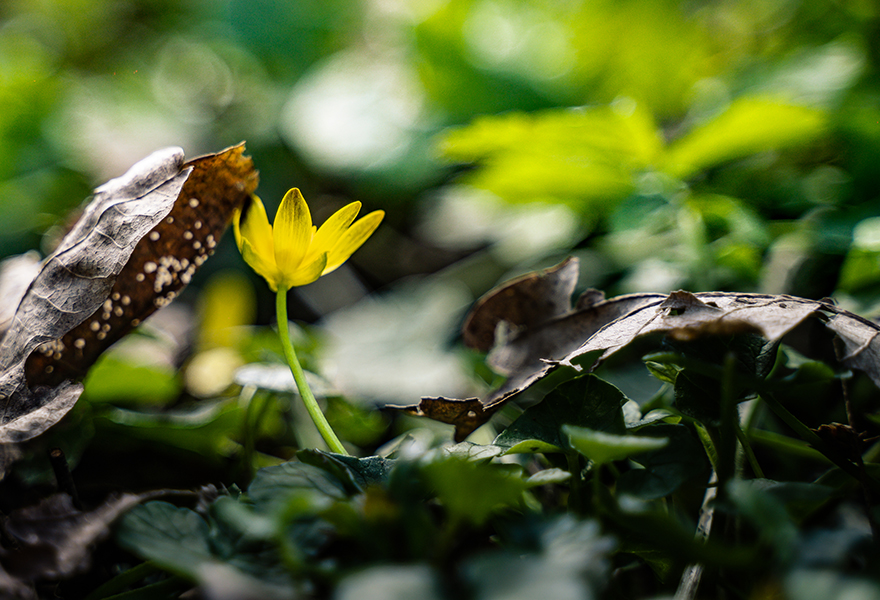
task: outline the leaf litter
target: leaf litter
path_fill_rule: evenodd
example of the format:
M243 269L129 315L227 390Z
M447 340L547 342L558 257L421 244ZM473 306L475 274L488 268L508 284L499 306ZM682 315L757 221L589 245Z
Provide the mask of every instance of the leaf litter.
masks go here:
M841 367L863 371L880 388L880 325L840 308L829 299L813 300L791 296L725 292L687 292L631 294L608 299L595 289L584 292L572 308L570 301L577 279L577 258L569 258L552 268L531 273L490 291L470 312L463 327L463 340L477 350L488 351L487 363L508 380L482 398L423 398L418 405L390 407L413 415L422 416L454 425L456 441L461 441L510 400L561 366L592 372L607 359L636 340L651 335L662 335L677 341L689 341L704 337L754 333L772 342L783 341L805 356L828 355L829 348L817 344L816 327L831 333L833 355Z

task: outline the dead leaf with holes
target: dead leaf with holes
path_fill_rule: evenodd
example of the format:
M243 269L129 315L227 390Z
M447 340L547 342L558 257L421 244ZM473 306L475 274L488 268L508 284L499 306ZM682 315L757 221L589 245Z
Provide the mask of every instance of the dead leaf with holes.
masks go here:
M549 270L533 273L496 289L478 302L464 324L464 341L483 351L491 350L486 362L509 379L482 399L423 398L418 405L391 408L456 425L455 438L461 440L490 418L503 404L560 366L592 370L615 353L640 338L650 335L664 335L681 341L708 336L756 333L771 341L783 340L805 355L838 361L842 367L864 371L880 388L880 325L835 306L831 301L817 301L789 296L718 292L691 293L682 290L671 294L636 294L607 299L593 289L584 293L573 310L562 309L576 286L577 263L572 258Z
M82 392L81 378L105 349L126 334L152 313L173 300L215 248L234 211L257 186L258 177L250 158L243 156L244 146L240 145L187 162L178 147L160 151L134 165L126 174L98 188L78 221L46 260L24 293L0 345L0 445L23 441L42 433L66 414Z

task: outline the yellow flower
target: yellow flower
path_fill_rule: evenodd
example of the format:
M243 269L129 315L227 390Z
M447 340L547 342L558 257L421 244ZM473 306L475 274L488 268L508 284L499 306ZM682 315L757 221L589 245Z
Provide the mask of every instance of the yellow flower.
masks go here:
M260 199L253 194L242 221L243 210L239 209L234 214L233 225L236 242L245 261L260 275L264 277L273 291L308 284L339 267L369 238L384 217L384 211L374 211L353 222L361 207L361 202L350 203L329 217L319 229L313 226L308 206L299 190L294 187L284 196L277 212L274 229L269 223L265 208Z

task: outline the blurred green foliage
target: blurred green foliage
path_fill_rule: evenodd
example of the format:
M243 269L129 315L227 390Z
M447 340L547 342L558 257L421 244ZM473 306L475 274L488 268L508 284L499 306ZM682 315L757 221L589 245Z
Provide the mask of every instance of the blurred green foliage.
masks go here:
M478 396L496 376L457 343L457 323L472 301L498 282L573 254L581 258L581 284L615 293L723 289L834 298L866 317L880 314L880 7L870 0L286 0L131 0L7 0L0 13L0 258L37 248L47 254L88 192L159 147L179 145L192 157L244 141L262 177L258 192L271 215L289 187L300 187L319 221L352 199L388 212L381 229L343 268L291 295L291 318L313 323L293 340L333 424L356 452L401 455L393 469L302 454L319 444L287 383L276 378L280 358L269 291L246 267L227 237L181 299L95 365L76 411L27 449L9 485L29 489L52 481L45 451L63 447L93 502L106 490L225 483L231 491L200 512L151 503L131 513L119 541L170 571L208 587L210 570L288 594L289 572L345 599L375 581L437 599L461 590L438 590L435 567L456 569L457 584L473 598L530 597L556 583L575 598L605 589L618 598L672 592L685 556L737 569L746 559L776 572L747 591L764 598L785 587L793 597L826 598L828 589L858 590L862 582L827 567L860 541L842 538L830 551L817 530L796 532L786 485L730 484L723 510L742 517L756 551L777 553L770 567L722 548L701 550L677 514L698 514L694 479L708 470L698 426L671 415L673 391L706 399L669 365L647 364L666 387L636 410L619 389L590 377L571 381L519 416L512 406L448 455L428 450L450 437L449 427L379 414L373 404L416 401L419 395ZM750 434L769 475L816 475L822 457L764 416ZM821 402L842 376L823 364L790 360L782 402L810 417L845 418ZM659 580L651 589L630 590L624 576L608 579L612 546L590 520L553 516L539 507L586 509L604 503L607 523L621 538L617 566L635 582ZM610 501L603 486L579 490L597 448L608 456L601 483L628 494ZM545 490L518 467L486 460L505 450L549 476ZM351 545L334 572L322 551L339 538ZM804 483L820 501L800 512L812 515L827 499L824 486ZM853 401L876 399L876 389L856 380ZM480 494L479 503L459 490L462 477ZM594 405L607 409L604 423L583 412ZM557 486L573 477L571 505ZM851 482L824 482L844 494ZM494 425L515 423L496 440ZM260 362L247 378L239 367ZM381 545L376 562L363 558Z
M190 157L245 140L262 174L261 194L271 210L286 189L297 184L309 198L337 204L350 196L389 211L388 234L354 262L373 288L416 273L432 272L465 255L484 248L496 272L521 271L574 249L593 258L591 284L615 291L723 288L822 295L834 292L861 310L873 307L878 286L878 253L853 236L860 221L877 213L877 173L870 159L880 147L877 102L877 9L870 2L731 1L682 3L671 0L582 1L444 0L249 2L8 2L0 14L0 93L5 109L0 119L1 256L35 247L93 187L161 145L182 145ZM503 240L520 235L533 222L528 245L515 252ZM319 298L301 315L310 320L327 312ZM242 265L231 252L207 268ZM477 295L495 281L466 281ZM408 256L388 262L379 255Z

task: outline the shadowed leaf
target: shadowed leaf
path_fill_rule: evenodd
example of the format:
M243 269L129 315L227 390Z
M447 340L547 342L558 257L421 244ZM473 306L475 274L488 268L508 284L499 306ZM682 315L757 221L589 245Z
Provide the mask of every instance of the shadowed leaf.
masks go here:
M92 546L110 534L109 527L120 515L156 493L141 494L125 494L111 499L92 511L84 512L74 508L70 496L63 494L54 495L43 500L39 505L14 511L4 520L3 529L7 536L16 542L16 548L4 557L4 563L10 573L25 579L50 578L54 579L66 577L89 567Z

